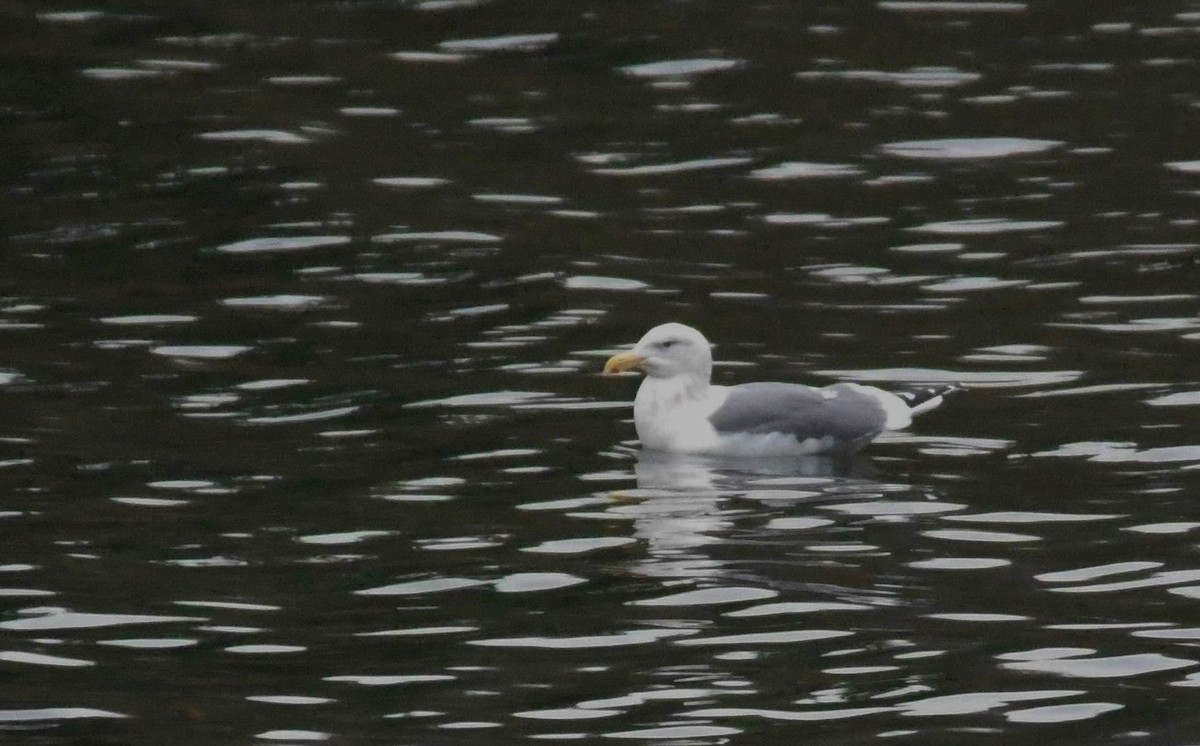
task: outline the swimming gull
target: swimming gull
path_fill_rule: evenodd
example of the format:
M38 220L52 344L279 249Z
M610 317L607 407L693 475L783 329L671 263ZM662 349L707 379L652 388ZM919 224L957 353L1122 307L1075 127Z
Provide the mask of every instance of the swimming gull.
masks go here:
M774 456L849 453L859 450L882 432L907 427L914 416L937 407L955 386L941 386L894 394L874 387L842 382L821 388L791 383L767 382L725 386L711 384L712 356L709 342L699 331L683 324L667 323L649 330L631 351L611 356L604 368L605 375L638 369L646 374L634 401L634 417L637 434L645 448L670 452L749 456Z

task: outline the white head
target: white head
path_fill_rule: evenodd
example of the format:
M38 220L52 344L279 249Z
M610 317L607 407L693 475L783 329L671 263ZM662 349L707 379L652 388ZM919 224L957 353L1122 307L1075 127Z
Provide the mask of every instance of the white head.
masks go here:
M699 379L706 383L710 380L712 365L711 347L706 338L694 328L678 323L666 323L653 328L642 337L632 351L615 355L606 362L604 373L609 374L638 368L651 378L670 378L682 375Z

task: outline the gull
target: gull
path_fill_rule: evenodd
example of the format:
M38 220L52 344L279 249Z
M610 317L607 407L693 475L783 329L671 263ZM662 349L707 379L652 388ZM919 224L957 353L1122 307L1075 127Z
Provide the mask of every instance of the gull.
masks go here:
M609 357L603 371L607 375L638 369L645 374L634 402L634 423L643 448L667 452L740 456L797 456L856 452L884 431L906 428L914 416L935 408L958 386L942 386L897 393L853 383L839 383L819 388L794 383L764 382L725 386L711 384L712 358L710 342L697 330L681 323L665 323L648 331L632 350Z

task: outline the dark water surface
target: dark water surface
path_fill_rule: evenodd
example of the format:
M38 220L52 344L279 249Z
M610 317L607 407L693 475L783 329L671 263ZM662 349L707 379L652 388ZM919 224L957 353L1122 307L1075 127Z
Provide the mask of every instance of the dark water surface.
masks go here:
M1200 739L1194 688L1200 685L1200 372L1200 2L536 2L506 1L188 3L123 0L91 5L9 0L0 12L0 692L0 741L37 744L496 743L620 740L645 743L1184 744ZM599 377L603 357L666 319L696 324L716 343L718 381L964 382L969 391L851 461L717 461L640 453L629 418L635 380Z

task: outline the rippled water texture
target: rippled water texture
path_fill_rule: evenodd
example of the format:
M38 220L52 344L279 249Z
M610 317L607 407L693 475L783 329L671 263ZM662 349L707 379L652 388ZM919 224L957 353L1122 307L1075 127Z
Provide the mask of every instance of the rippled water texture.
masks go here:
M1199 4L1180 2L537 3L515 0L265 3L112 2L80 5L13 0L0 6L0 401L0 741L7 743L499 743L613 740L647 743L1184 744L1200 738L1192 689L1200 685L1200 435L1200 212ZM641 453L629 417L636 379L599 377L603 359L666 319L698 325L716 344L716 380L860 381L886 386L958 381L968 390L853 460L722 461Z

